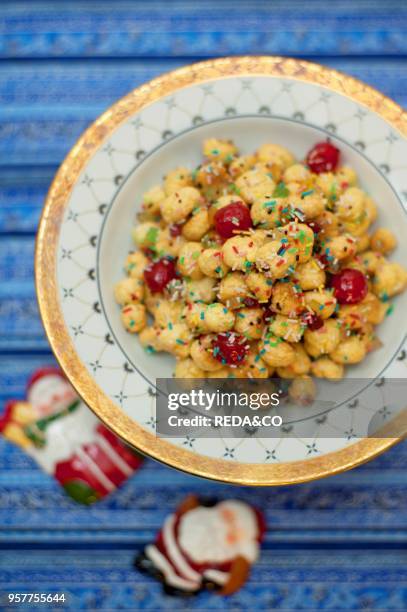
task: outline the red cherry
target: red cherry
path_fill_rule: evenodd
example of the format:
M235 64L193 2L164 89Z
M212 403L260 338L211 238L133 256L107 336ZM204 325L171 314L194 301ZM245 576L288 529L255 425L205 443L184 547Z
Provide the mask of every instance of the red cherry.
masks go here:
M147 266L144 272L144 278L150 290L154 293L162 292L170 281L176 277L176 270L174 262L168 259L162 259Z
M248 341L243 337L233 332L219 333L213 342L213 354L216 359L224 364L231 365L241 365L245 359L249 349Z
M236 201L219 209L214 216L215 228L219 235L224 238L229 238L233 236L238 232L250 229L252 226L252 222L249 210L242 202Z
M264 323L268 324L276 314L271 308L267 307L264 310L263 315L263 319Z
M311 221L306 224L313 230L314 234L316 234L320 233L322 229L320 225L316 222L315 221Z
M307 164L311 171L317 174L334 171L339 161L340 153L338 148L328 141L317 143L309 152L306 159Z
M258 301L251 297L245 297L243 301L245 306L249 308L259 307L258 306Z
M334 290L334 295L340 304L354 304L360 302L366 297L368 290L367 280L364 274L360 271L356 269L344 269L332 277L331 284Z
M169 228L169 232L172 238L173 237L177 237L181 234L182 226L177 224L171 224Z
M304 324L306 324L309 330L314 331L315 331L323 327L324 323L322 318L316 314L308 311L302 316L302 320Z

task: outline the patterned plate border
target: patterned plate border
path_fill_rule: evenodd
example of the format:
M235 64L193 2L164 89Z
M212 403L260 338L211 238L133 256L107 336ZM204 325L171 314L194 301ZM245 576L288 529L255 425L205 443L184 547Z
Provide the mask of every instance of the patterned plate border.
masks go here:
M407 137L407 113L390 99L356 79L324 67L299 60L275 57L255 57L251 56L218 59L188 66L159 77L133 91L112 106L88 128L64 160L50 188L41 218L37 237L35 258L36 286L40 312L49 341L58 361L72 383L88 405L109 427L129 443L146 454L173 467L201 476L238 484L251 485L277 485L303 482L347 470L376 456L400 440L400 424L396 418L389 426L392 430L385 433L387 437L361 440L341 450L311 459L279 464L246 464L207 457L179 448L147 431L120 410L102 391L78 356L64 321L57 283L57 248L62 219L72 191L83 169L109 135L131 116L153 102L186 87L226 77L251 77L255 76L282 77L318 84L341 94L370 109Z

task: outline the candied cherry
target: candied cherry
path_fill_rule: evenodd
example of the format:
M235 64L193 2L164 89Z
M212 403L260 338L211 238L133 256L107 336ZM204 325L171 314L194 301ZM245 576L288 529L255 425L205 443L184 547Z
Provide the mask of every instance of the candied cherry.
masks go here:
M309 152L306 159L306 162L311 171L317 174L334 171L339 161L340 153L339 149L336 147L329 141L325 141L316 144Z
M179 224L171 224L169 228L169 232L171 236L172 237L176 237L180 236L182 230L182 226Z
M313 230L314 234L318 234L320 233L322 229L320 225L315 221L310 221L306 224Z
M161 259L148 265L144 272L144 277L145 281L152 293L158 293L163 291L169 282L176 277L176 270L174 262L168 259Z
M257 300L251 297L245 297L243 301L244 305L248 308L252 308L260 306L259 305Z
M276 312L269 307L268 306L264 309L263 314L263 319L264 323L268 324L272 320L276 313Z
M334 290L334 295L340 304L353 304L361 302L366 297L368 290L367 280L364 274L360 271L356 269L344 269L331 277L331 286Z
M232 332L225 332L217 335L212 344L214 357L223 364L230 365L240 365L246 358L249 348L248 342L244 337Z
M311 312L307 312L302 316L302 320L305 325L307 325L308 329L312 331L315 331L323 327L324 323L322 318L316 314Z
M215 228L218 234L223 238L229 238L237 234L237 232L247 230L252 227L252 222L249 210L240 200L229 204L219 209L214 216Z

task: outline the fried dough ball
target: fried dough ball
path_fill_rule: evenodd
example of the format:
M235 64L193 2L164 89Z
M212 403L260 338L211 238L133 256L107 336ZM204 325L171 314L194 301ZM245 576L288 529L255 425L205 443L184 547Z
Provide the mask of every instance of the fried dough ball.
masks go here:
M294 164L295 160L293 156L290 151L286 148L278 144L266 143L259 147L257 151L257 157L260 162L265 163L273 163L279 165L284 169L285 169Z
M154 222L147 222L139 223L139 224L132 228L132 238L136 245L143 249L155 248L155 245L161 231L159 224Z
M336 172L336 176L342 188L352 187L356 185L358 181L356 173L353 169L348 166L343 166L338 168Z
M200 242L187 242L182 247L180 251L177 263L177 268L181 274L190 278L193 280L198 280L204 277L198 263L199 258L204 249Z
M209 215L207 207L198 207L192 211L192 215L188 221L183 225L182 230L182 235L186 240L191 241L199 241L207 233L210 228Z
M160 205L160 208L163 219L169 224L178 223L185 220L188 216L199 204L201 200L201 195L199 191L193 187L187 186L188 187L183 187L173 192L162 201Z
M291 345L283 340L271 334L267 334L270 336L259 343L259 353L261 357L266 364L272 367L279 367L291 365L295 358L295 351Z
M407 272L403 266L398 263L386 262L379 266L375 273L373 281L373 292L380 298L392 297L397 294L401 293L407 287Z
M315 222L319 225L320 229L319 235L324 239L333 237L339 235L339 230L338 219L334 213L330 211L326 210L316 217Z
M306 291L304 294L305 306L323 319L327 319L335 312L337 301L330 290L324 289L319 291L315 290L311 291Z
M226 275L228 271L228 267L224 262L222 254L222 250L218 248L210 248L203 250L198 259L198 264L201 271L204 275L213 278L222 278Z
M188 357L190 350L192 335L187 325L183 323L177 323L162 329L158 333L158 344L161 350L171 353L180 358L184 358Z
M349 187L343 194L336 203L335 209L339 218L344 221L356 221L365 212L365 195L363 191L357 187Z
M366 349L366 345L362 338L355 335L344 339L338 344L334 350L329 353L329 357L336 363L341 364L355 364L360 362L365 358L367 350Z
M245 278L245 282L249 291L253 294L255 298L259 303L263 303L268 302L271 296L272 292L272 280L268 278L260 272L254 271L250 271Z
M213 202L222 195L228 184L228 176L226 167L220 161L212 161L208 163L200 165L194 172L194 183L196 187L201 190L202 194L209 202Z
M290 365L283 367L279 367L277 370L277 374L282 378L293 378L297 376L301 376L309 373L311 366L311 360L301 344L297 343L292 345L292 347L295 353L295 358Z
M254 227L258 226L262 228L269 229L276 227L280 224L280 209L285 206L281 202L286 201L281 198L275 198L271 195L265 197L255 198L251 208L250 213Z
M371 197L370 197L366 195L365 198L365 212L370 225L376 221L378 215L377 206Z
M183 359L177 360L175 368L175 377L183 379L190 378L205 378L205 372L196 365L194 361L190 358Z
M264 326L263 319L263 309L254 307L252 308L241 308L236 314L235 326L234 327L235 331L242 335L249 340L257 340L261 338Z
M222 369L223 367L222 363L216 359L213 355L211 351L210 346L207 341L203 341L200 339L193 341L190 350L190 354L196 366L206 372L215 372Z
M214 303L206 306L205 318L205 322L208 330L212 332L225 332L231 330L235 323L235 316L231 310L230 310L222 304L218 303Z
M335 362L327 356L322 356L317 359L311 363L311 373L318 378L324 378L334 380L339 380L343 378L344 374L344 368L342 364Z
M255 262L257 269L268 277L276 279L280 279L286 276L288 272L294 270L295 258L295 252L286 244L277 240L273 240L259 247L256 253Z
M272 320L269 325L269 329L274 336L281 338L291 343L297 343L301 340L304 330L304 326L300 320L277 314Z
M345 329L357 330L362 328L367 323L377 325L382 322L386 314L388 308L388 304L381 302L374 294L369 292L363 300L356 304L349 304L341 305L338 311L338 320L340 320Z
M332 238L327 241L324 249L324 253L329 256L331 256L336 260L340 261L354 256L356 253L356 243L355 239L351 235L343 234Z
M273 286L272 295L271 308L277 313L295 318L297 316L304 310L304 301L302 297L295 288L291 282L278 282Z
M159 341L159 328L151 327L144 327L139 334L139 340L141 345L145 348L148 353L153 353L157 351L162 351Z
M366 272L370 275L374 275L380 266L384 264L386 260L381 253L372 251L365 251L361 256L362 263Z
M388 254L396 248L397 244L397 240L395 236L391 230L384 228L378 228L372 235L370 239L370 248L374 251L378 252L384 255Z
M303 291L307 291L318 288L325 285L326 279L326 274L322 267L320 266L315 258L311 258L310 260L297 266L295 272L295 278Z
M226 240L222 248L223 258L224 263L232 269L232 271L238 270L245 271L249 270L254 262L256 257L256 253L258 249L258 245L253 236L236 236Z
M216 279L205 277L200 279L195 280L189 279L185 279L185 300L192 302L196 302L201 301L207 303L212 303L214 299L216 292L215 286L216 284Z
M292 222L283 226L277 230L280 235L287 239L291 247L289 251L294 252L296 263L304 263L309 260L312 256L314 241L314 233L308 225L296 222ZM295 252L291 250L295 248Z
M180 190L185 187L188 187L192 185L192 179L191 172L187 168L183 167L179 167L174 170L170 172L165 176L164 181L164 190L166 195L168 196L175 192Z
M248 203L252 203L255 199L272 196L275 188L275 184L272 178L259 170L253 169L246 172L238 177L235 183L238 192Z
M350 221L342 221L342 231L346 232L354 237L361 236L367 232L371 223L371 222L367 213L366 210L360 215L360 217L355 220Z
M156 185L143 194L142 210L155 215L160 212L160 202L164 199L166 195L163 189L160 185Z
M166 327L172 323L177 323L181 322L182 313L183 307L181 302L172 301L165 299L158 299L156 304L154 310L155 325L162 328Z
M239 378L264 379L269 378L273 373L273 369L269 367L255 349L251 349L248 354L244 362L236 367L232 369L234 377Z
M317 391L315 383L313 379L310 376L304 375L294 379L290 385L288 391L289 396L294 402L296 404L303 406L307 406L313 403L316 396Z
M357 254L365 252L369 247L370 243L370 238L368 234L367 233L355 238L356 252Z
M256 159L254 155L243 155L237 157L233 159L229 166L229 172L232 177L236 178L250 169L255 165Z
M123 306L129 304L142 301L144 294L144 284L142 280L136 278L128 277L123 279L116 284L114 289L114 293L115 299L117 303Z
M143 304L137 303L133 303L127 305L122 308L121 314L121 318L123 325L128 332L133 333L138 333L145 327L147 323L146 308Z
M329 319L325 321L323 326L317 330L313 330L307 329L304 333L304 345L305 349L310 356L316 358L324 354L328 354L332 353L341 341L341 333L337 321L333 319Z
M240 272L230 272L220 281L218 291L218 299L229 308L239 308L242 306L243 300L247 295L247 288L244 275Z
M145 255L140 251L133 251L128 254L126 259L124 268L127 273L129 277L141 280L143 279L144 271L147 266L149 261Z
M203 153L204 157L211 161L219 160L223 163L228 164L232 162L238 151L237 148L232 141L228 140L223 140L214 138L210 138L205 140L203 144Z
M171 233L170 227L166 227L160 231L157 237L156 243L150 247L153 252L160 257L170 256L174 258L178 256L180 251L182 247L185 243L184 237L180 235L174 237Z
M309 190L300 195L289 197L289 202L293 208L302 212L306 220L314 219L323 213L325 209L325 199L316 190Z
M206 319L207 306L206 304L196 303L188 303L183 312L185 319L185 321L193 334L201 334L208 331Z
M283 176L284 181L286 184L291 182L298 183L306 183L311 178L311 174L308 168L302 164L296 163L285 169Z

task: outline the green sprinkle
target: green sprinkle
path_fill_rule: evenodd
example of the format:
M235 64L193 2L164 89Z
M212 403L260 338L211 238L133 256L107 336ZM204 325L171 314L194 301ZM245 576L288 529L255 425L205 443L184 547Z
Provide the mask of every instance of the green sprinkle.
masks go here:
M281 198L286 197L289 195L289 191L286 186L284 182L280 182L275 189L272 196Z
M386 311L386 316L390 316L393 313L394 309L394 305L392 305L394 304L390 305Z
M150 227L146 234L145 241L146 242L153 245L155 244L158 236L158 228L156 227Z
M302 199L312 194L313 192L314 194L314 189L313 189L306 191L302 193L301 192L301 197Z

